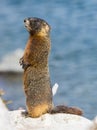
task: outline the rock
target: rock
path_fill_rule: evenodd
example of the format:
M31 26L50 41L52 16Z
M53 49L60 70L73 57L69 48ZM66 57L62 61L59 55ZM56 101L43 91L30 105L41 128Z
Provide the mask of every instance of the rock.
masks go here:
M93 124L91 128L89 129L92 130L97 130L97 116L96 116L93 121Z
M60 130L58 129L63 130L97 130L97 116L93 122L81 116L69 114L45 114L38 118L34 118L26 117L28 118L24 117L21 113L25 110L18 110L12 111L8 111L1 99L0 100L0 130Z
M42 115L41 117L37 118L29 118L31 117L26 118L21 115L22 110L18 110L11 112L11 111L9 112L11 124L18 130L28 130L26 129L33 130L60 130L58 129L63 130L90 130L88 129L92 126L93 122L83 117L75 115L67 114L56 114L52 115L48 114Z
M21 58L23 54L23 50L19 49L18 49L14 51L9 53L3 57L1 61L0 62L0 74L6 73L4 74L9 73L19 73L23 72L23 69L20 67L19 62L20 56ZM10 62L9 60L10 58Z
M1 98L0 99L0 130L16 130L10 123L10 115L8 110L3 102Z

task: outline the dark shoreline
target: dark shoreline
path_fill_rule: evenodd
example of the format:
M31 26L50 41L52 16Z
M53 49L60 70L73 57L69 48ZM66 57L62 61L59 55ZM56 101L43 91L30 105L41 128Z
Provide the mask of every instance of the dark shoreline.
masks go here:
M0 71L0 76L22 76L23 74L23 72L11 71Z

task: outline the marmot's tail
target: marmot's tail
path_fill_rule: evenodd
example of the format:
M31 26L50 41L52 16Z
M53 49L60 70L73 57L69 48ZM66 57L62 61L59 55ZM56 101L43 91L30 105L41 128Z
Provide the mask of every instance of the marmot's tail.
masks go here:
M61 106L57 106L53 108L53 109L48 112L52 114L61 113L65 113L78 115L82 115L83 113L84 112L80 109L76 107L70 107L63 105L59 105Z

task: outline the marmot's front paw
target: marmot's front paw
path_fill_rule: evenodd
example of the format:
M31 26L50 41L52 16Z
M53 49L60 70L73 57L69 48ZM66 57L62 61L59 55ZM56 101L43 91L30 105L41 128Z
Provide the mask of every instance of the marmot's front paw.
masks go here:
M30 65L28 62L24 62L23 56L22 58L20 58L19 62L22 67L24 70L28 68Z
M24 59L23 61L23 56L22 59L21 57L19 61L20 65L23 65Z

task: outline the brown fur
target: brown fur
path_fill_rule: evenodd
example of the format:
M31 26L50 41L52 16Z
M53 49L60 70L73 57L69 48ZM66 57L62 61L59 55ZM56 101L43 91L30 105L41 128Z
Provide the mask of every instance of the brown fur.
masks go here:
M74 114L78 115L82 115L83 114L81 109L80 109L76 107L70 107L62 105L58 106L57 106L53 108L50 112L51 114L60 113Z
M24 89L26 96L26 101L27 109L29 116L34 117L38 117L47 112L52 113L61 112L59 108L57 110L56 108L58 107L53 108L52 97L51 85L50 80L49 69L48 64L48 60L50 49L50 26L44 20L37 18L29 18L24 20L25 25L30 35L25 49L23 57L20 59L20 63L24 69ZM73 108L71 111L71 109L71 108L64 106L65 109L65 113L70 113L77 114L81 115L83 113L77 112L81 110ZM73 111L74 109L74 112L71 112ZM60 108L62 108L61 106Z

